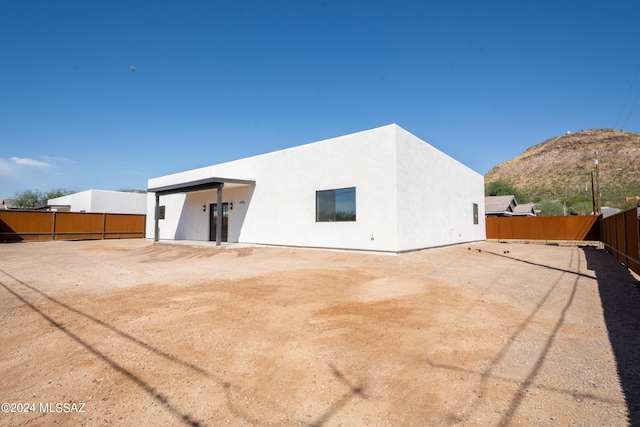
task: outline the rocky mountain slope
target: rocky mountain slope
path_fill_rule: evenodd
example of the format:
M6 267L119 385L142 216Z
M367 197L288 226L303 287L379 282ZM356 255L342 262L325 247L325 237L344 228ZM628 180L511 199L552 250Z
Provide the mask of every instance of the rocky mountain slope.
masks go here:
M621 205L626 197L640 196L640 134L608 129L600 129L575 132L553 138L531 147L515 158L494 167L485 177L485 184L497 181L504 181L517 189L530 200L550 199L555 200L570 198L578 196L591 197L591 172L595 170L594 159L598 158L600 185L603 201L615 205Z

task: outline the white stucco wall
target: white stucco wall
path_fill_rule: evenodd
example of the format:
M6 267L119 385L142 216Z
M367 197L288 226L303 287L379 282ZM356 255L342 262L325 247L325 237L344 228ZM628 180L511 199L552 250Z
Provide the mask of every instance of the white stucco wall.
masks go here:
M484 177L406 131L397 127L397 171L398 183L397 198L399 251L485 240L486 236L484 209ZM478 204L478 224L474 224L473 203Z
M75 212L91 212L91 199L92 195L90 190L86 191L75 193L57 198L49 199L47 203L49 205L66 205L70 207L68 211Z
M147 210L147 198L145 193L134 193L113 191L97 190L88 190L48 200L48 205L70 205L70 212L88 212L111 213L136 214L146 214Z
M232 187L223 189L223 202L234 202L233 210L229 212L229 240L265 244L319 247L338 247L373 250L389 250L397 245L394 224L396 219L394 210L385 207L395 199L394 164L394 127L385 127L222 164L149 180L149 188L196 180L212 176L252 180L256 181L256 186ZM166 219L160 221L160 238L208 240L209 213L202 211L202 205L216 202L216 190L189 194L189 196L171 195L161 197L160 204L165 206ZM356 186L356 200L357 222L315 222L316 191L344 188ZM147 236L153 236L153 210L155 195L149 192L147 224ZM189 231L181 229L176 222L181 217L192 224ZM244 207L239 203L245 201Z
M223 190L223 202L234 204L229 213L229 241L264 244L355 249L393 252L467 241L484 240L483 178L479 175L395 125L379 128L262 155L148 180L149 188L159 187L213 177L253 180L256 186L226 186ZM159 204L165 206L165 219L160 221L160 239L209 240L209 203L216 203L216 190L162 196ZM356 222L315 222L316 191L346 188L356 187ZM149 193L147 203L147 237L154 236L154 218L155 194ZM469 194L478 199L482 223L474 227L461 223L473 221ZM438 168L426 170L424 166L432 161L430 156L437 156ZM425 186L434 187L430 193L425 192ZM460 235L453 239L451 229ZM464 214L460 208L460 203L465 203ZM443 184L445 177L452 182ZM469 187L460 190L459 185Z
M217 199L216 189L185 194L174 194L161 197L160 204L165 206L165 219L159 221L160 239L192 240L209 241L210 225L210 204L216 203ZM223 189L223 203L233 203L233 207L229 212L228 241L234 242L245 241L241 237L241 233L253 190L253 186L245 186L241 187L231 187ZM155 197L153 193L148 199L147 232L147 238L154 238L154 219Z

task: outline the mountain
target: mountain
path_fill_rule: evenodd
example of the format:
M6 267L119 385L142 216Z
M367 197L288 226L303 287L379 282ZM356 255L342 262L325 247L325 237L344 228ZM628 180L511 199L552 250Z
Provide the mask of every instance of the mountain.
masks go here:
M485 184L497 181L502 181L517 189L527 200L561 200L581 196L591 199L591 172L595 170L594 159L598 159L599 179L603 205L622 206L626 197L640 196L640 134L610 129L598 129L570 133L550 139L529 148L517 157L496 166L485 175Z

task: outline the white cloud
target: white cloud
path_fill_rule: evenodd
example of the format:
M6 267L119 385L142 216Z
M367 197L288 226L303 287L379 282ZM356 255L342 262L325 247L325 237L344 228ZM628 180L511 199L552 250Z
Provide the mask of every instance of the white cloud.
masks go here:
M0 159L0 176L4 178L9 178L13 177L16 173L14 165L8 162L1 158Z
M76 163L72 160L67 158L58 157L42 156L42 157L46 162L51 163Z
M43 168L49 167L53 166L49 163L43 162L36 160L25 158L12 157L11 160L12 161L17 164L22 165L38 167Z

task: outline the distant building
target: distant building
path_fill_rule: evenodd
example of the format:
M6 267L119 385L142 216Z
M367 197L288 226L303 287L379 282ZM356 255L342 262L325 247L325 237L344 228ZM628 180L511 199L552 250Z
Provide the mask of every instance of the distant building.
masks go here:
M513 195L506 195L502 196L485 196L485 213L487 217L523 216L536 216L536 212L533 203L518 205Z
M516 205L513 211L513 215L516 216L536 216L536 212L535 207L533 203L528 203L526 204Z
M487 217L508 216L513 216L517 205L514 195L505 195L503 196L485 196L485 213Z
M66 212L88 212L111 213L136 214L146 214L147 196L145 191L129 192L98 190L88 190L48 200L47 206L47 210Z
M622 212L622 209L606 206L602 206L601 209L601 214L603 218L607 218L608 217L616 214Z

